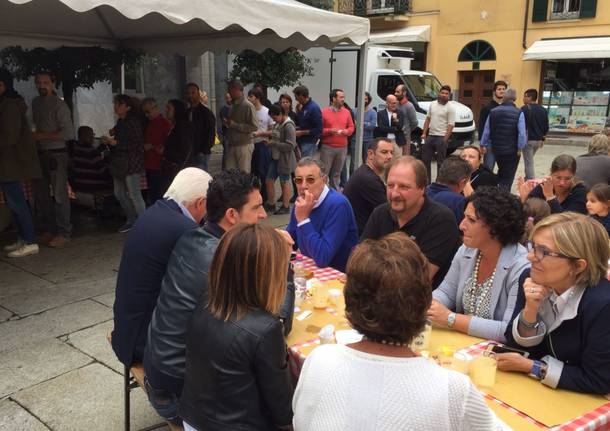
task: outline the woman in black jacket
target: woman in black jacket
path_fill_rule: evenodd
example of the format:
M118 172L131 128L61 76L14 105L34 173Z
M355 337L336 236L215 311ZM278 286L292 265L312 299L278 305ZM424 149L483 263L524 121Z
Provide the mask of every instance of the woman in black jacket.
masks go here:
M498 180L496 175L485 167L482 163L482 155L478 146L470 145L461 149L459 156L464 160L468 161L472 168L472 173L471 173L469 186L464 189L464 193L467 197L476 189L482 186L498 186Z
M172 128L165 142L161 167L161 173L163 180L163 192L165 192L178 172L188 165L193 155L194 128L192 124L188 119L186 104L180 100L176 99L168 100L166 107L166 117L172 124Z
M179 410L186 431L245 430L257 430L290 429L293 415L291 405L293 391L287 365L287 349L283 333L283 325L277 315L284 300L290 252L289 244L271 226L242 224L234 227L224 235L216 251L209 273L209 294L193 313L186 339L186 374Z

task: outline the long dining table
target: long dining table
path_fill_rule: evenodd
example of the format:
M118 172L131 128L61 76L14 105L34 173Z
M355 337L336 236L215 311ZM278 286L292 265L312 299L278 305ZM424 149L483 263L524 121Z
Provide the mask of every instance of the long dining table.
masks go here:
M489 406L500 419L514 430L536 430L547 429L555 431L594 431L610 430L610 402L605 397L578 393L550 388L523 374L497 371L495 384L491 387L483 387L479 388ZM289 350L291 371L296 379L305 360L310 352L320 345L319 332L324 326L332 324L336 331L344 331L352 329L344 316L345 306L342 294L334 304L328 303L327 308L314 308L311 301L307 300L295 308L295 312L292 330L287 339ZM447 351L466 353L473 357L483 352L492 342L450 330L433 327L428 352ZM322 282L322 289L339 289L342 293L344 274L331 268L318 268L311 259L302 256L301 260L307 270L312 271L315 278Z

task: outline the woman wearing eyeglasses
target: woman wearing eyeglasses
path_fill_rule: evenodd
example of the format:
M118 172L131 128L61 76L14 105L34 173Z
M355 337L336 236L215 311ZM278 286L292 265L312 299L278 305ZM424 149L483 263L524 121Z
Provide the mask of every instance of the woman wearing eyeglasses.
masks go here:
M505 334L510 344L517 346L528 351L530 355L528 359L516 353L498 354L498 366L500 370L523 372L551 387L587 393L610 394L610 282L605 279L609 256L608 235L602 225L583 215L571 212L550 215L537 224L532 233L528 256L531 263L531 270L525 270L520 279L520 287L515 314Z
M551 167L551 175L541 180L530 180L526 181L520 176L517 181L519 194L522 201L523 202L532 197L543 199L547 201L553 214L568 211L572 211L587 215L586 204L587 187L576 176L577 163L575 158L565 153L554 158Z
M446 327L478 337L505 342L504 334L507 326L513 315L517 294L519 278L525 268L529 267L526 249L518 243L524 231L525 216L519 199L506 190L487 186L478 189L468 198L463 220L460 224L460 229L463 233L463 244L456 253L449 270L443 281L433 293L433 300L428 313L428 319L438 326Z

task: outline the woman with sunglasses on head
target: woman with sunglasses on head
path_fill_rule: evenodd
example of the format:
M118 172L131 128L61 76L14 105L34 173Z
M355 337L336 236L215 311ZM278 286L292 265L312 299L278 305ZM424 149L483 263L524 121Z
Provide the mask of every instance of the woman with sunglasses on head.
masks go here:
M551 208L551 213L555 214L566 211L572 211L587 215L586 204L587 187L576 176L577 163L575 158L566 154L562 154L554 158L551 167L551 172L550 176L546 177L536 185L536 180L525 181L523 177L519 177L517 182L519 194L523 203L530 197L540 198L546 200Z
M602 225L581 214L566 212L547 217L535 226L528 244L531 270L525 270L520 279L520 287L514 316L506 331L506 337L510 344L529 351L530 357L526 358L517 353L498 354L498 366L501 370L527 373L549 387L602 395L610 393L610 282L605 279L609 259L608 235Z

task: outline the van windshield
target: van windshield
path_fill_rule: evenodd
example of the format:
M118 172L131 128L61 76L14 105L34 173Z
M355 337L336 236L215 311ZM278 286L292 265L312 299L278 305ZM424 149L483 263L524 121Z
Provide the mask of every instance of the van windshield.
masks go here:
M417 101L436 101L441 85L437 78L433 75L403 75L403 79L405 80Z

